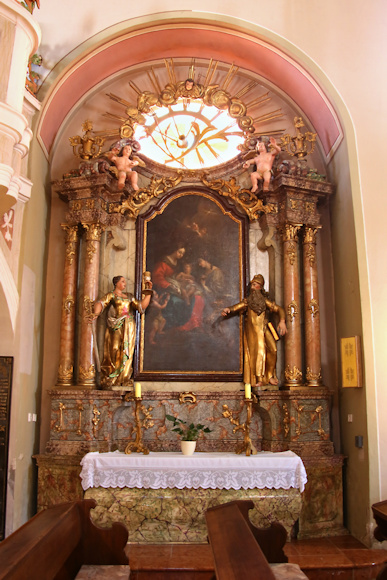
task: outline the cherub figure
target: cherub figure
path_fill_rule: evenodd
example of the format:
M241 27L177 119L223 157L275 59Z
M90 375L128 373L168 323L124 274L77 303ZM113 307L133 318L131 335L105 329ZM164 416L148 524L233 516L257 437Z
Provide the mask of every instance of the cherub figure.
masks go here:
M256 147L258 155L243 164L243 168L247 168L251 165L256 164L256 170L250 174L250 178L253 186L250 192L256 192L258 188L258 181L263 180L263 191L268 191L271 177L271 171L274 160L276 156L281 150L275 139L271 136L270 141L273 149L268 152L265 143L261 142L258 142Z
M132 149L131 145L125 145L119 154L117 154L117 148L112 148L111 153L109 157L112 162L116 165L118 172L118 189L121 190L124 188L126 179L129 179L134 190L140 190L137 184L138 178L137 172L132 170L135 166L140 165L138 160L131 159Z

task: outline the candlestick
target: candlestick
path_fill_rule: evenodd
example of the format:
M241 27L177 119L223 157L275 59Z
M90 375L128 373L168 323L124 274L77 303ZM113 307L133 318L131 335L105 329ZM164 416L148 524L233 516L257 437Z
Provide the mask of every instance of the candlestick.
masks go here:
M223 417L228 418L234 426L233 433L241 430L244 436L244 442L237 446L236 453L239 454L244 453L248 456L257 454L257 450L252 442L250 435L250 427L253 410L253 403L257 402L256 394L252 396L250 391L250 399L246 395L244 402L246 406L246 420L244 423L240 423L239 419L235 419L229 409L227 404L223 404ZM249 386L251 391L251 385L247 384L246 383L245 388Z
M134 385L134 392L135 398L140 398L141 396L141 384L138 382L137 381Z
M149 454L149 449L143 444L143 430L154 426L151 413L153 409L152 405L147 408L142 404L142 397L135 397L134 401L135 403L135 420L136 436L135 441L130 441L125 449L125 453L129 454L133 451L145 454ZM140 383L136 383L139 387L141 389ZM140 418L142 414L143 419ZM130 400L128 397L126 400Z
M251 384L245 384L245 398L247 399L251 399Z

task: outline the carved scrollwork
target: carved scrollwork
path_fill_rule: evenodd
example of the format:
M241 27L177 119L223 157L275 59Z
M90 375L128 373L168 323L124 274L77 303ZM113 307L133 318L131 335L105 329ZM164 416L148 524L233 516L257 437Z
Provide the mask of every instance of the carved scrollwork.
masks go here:
M295 405L297 413L297 423L296 432L297 436L300 436L302 431L301 430L301 415L304 408L304 406L302 405L298 405L298 403L295 403Z
M93 437L96 438L97 431L98 425L100 421L100 416L101 414L96 405L94 405L93 410L93 417L92 421L93 427Z
M161 195L166 193L170 189L175 188L182 180L185 174L179 169L174 176L166 177L159 177L153 176L149 184L148 188L136 191L120 205L110 206L112 213L120 213L125 215L130 218L136 219L142 208L154 198L158 198Z
M201 175L201 180L206 186L215 191L221 196L228 197L241 207L248 216L251 222L257 220L262 214L275 213L277 212L277 207L273 204L268 204L264 205L262 200L257 198L257 196L248 189L241 189L237 184L235 177L232 177L228 180L217 179L208 181L206 172Z
M63 431L63 412L66 408L66 407L63 402L59 402L59 423L56 424L54 428L55 430L55 431L59 432Z

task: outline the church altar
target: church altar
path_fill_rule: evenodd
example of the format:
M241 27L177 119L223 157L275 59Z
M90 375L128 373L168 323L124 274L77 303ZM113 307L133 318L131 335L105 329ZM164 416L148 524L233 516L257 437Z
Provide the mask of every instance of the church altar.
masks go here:
M115 520L124 523L129 532L129 542L139 543L200 542L207 543L207 532L204 513L209 507L237 499L251 499L256 507L249 513L252 523L259 527L266 527L275 521L281 521L288 533L288 537L292 537L294 525L301 513L301 495L307 480L306 472L301 459L291 451L277 453L263 452L251 457L229 453L196 453L189 457L177 452L152 452L148 455L132 454L128 455L118 452L103 453L93 452L87 454L81 461L82 469L80 475L86 498L97 500L97 507L91 512L94 523L103 527L110 526Z

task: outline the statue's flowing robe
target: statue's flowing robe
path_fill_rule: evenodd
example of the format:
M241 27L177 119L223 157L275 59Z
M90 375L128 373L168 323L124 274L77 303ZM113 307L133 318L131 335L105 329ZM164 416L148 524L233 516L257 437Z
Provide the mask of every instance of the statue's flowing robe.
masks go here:
M135 345L136 332L135 319L135 310L143 314L143 311L140 302L129 293L126 298L116 295L113 291L104 296L99 300L104 310L110 305L107 318L107 327L105 332L104 353L101 369L102 378L101 382L105 389L114 386L127 386L130 382L132 371L133 356Z
M244 368L243 379L245 384L257 385L258 384L268 384L271 378L276 378L276 370L277 348L275 339L267 326L268 320L268 312L273 312L278 313L281 319L285 319L285 314L283 308L266 298L266 309L259 315L248 306L246 298L241 302L230 307L230 313L245 313L244 346Z

